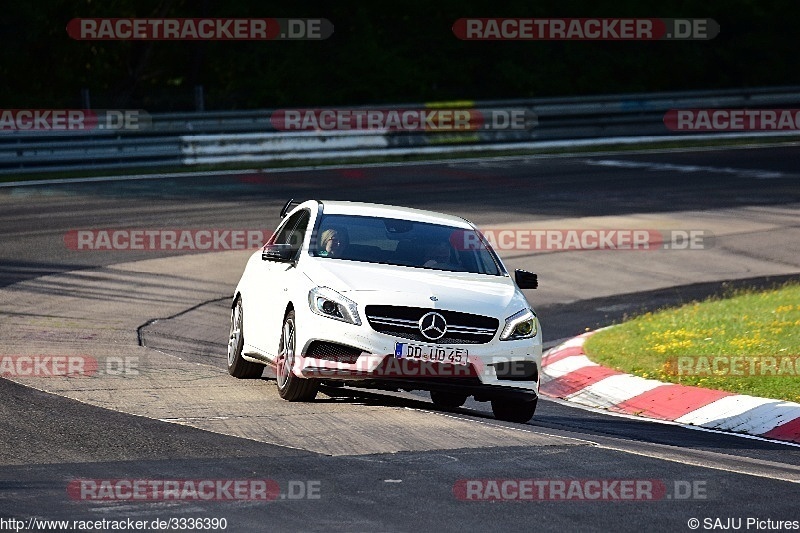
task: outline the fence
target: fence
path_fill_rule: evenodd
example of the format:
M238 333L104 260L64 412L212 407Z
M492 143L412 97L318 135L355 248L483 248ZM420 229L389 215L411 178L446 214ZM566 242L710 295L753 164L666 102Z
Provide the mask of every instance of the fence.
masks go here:
M447 107L468 109L487 115L505 110L517 110L527 117L526 127L519 129L481 129L455 132L366 130L354 131L277 131L273 120L276 110L263 110L154 114L148 127L137 130L105 130L45 132L0 131L0 174L77 171L101 169L172 168L190 165L305 160L331 160L473 150L524 148L545 141L673 135L663 123L665 113L671 109L724 108L777 108L800 107L800 87L774 87L766 88L645 94L624 94L586 97L503 100L432 105L418 104L380 106L382 110L433 109ZM363 106L349 110L367 110Z

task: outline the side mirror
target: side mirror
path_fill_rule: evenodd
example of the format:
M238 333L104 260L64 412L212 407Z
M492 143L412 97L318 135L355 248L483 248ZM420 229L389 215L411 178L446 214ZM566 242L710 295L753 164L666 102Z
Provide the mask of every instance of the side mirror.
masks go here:
M280 214L280 218L283 219L286 215L294 206L298 205L303 202L296 201L293 199L288 200L281 210Z
M517 269L515 272L515 281L517 285L520 289L534 289L538 288L538 275L524 270Z
M262 252L262 260L266 261L285 262L283 263L293 262L297 250L289 244L268 244L263 247Z

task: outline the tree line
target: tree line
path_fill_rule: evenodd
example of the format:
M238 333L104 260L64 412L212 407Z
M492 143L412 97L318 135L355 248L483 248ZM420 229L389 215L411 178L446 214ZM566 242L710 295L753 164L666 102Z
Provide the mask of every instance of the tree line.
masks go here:
M485 0L409 0L401 3L317 1L274 3L256 0L39 0L6 4L0 26L0 100L3 108L81 107L88 101L93 108L141 108L152 112L193 110L201 99L206 110L213 110L519 98L800 84L794 63L800 3L787 1L729 0L691 1L621 0L607 3L591 1L511 0L499 7ZM466 41L456 38L451 27L459 17L706 17L715 19L722 29L716 38L706 41L526 42ZM67 35L66 24L75 17L324 17L334 24L333 36L322 41L78 41Z

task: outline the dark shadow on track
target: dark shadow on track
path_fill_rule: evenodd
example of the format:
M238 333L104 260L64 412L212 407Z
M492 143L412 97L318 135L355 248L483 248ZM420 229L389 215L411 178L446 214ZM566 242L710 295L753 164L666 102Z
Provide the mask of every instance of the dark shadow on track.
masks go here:
M5 287L20 282L48 275L89 268L85 265L58 263L43 262L39 261L25 261L3 260L0 264L0 288Z
M49 188L71 194L123 198L195 201L206 199L266 205L271 202L282 202L291 197L298 199L321 198L385 203L464 214L467 205L472 215L489 212L516 215L563 217L728 208L749 205L776 205L799 202L800 148L792 146L729 150L669 152L641 154L584 154L566 157L531 156L503 161L454 161L425 164L410 163L399 166L327 168L301 171L253 171L217 176L190 175L156 180L123 181L57 185ZM602 166L585 163L604 159L650 163L669 162L697 170L685 173L675 169L653 170L648 167ZM780 177L765 182L747 173L751 169L782 173ZM731 167L742 169L742 173L731 172Z

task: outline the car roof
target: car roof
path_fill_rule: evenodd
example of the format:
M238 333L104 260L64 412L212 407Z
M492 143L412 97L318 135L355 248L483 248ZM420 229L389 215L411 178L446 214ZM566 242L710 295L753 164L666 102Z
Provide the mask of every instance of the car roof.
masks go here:
M431 211L383 204L343 201L316 200L323 205L323 214L344 214L362 216L392 218L452 226L471 230L474 226L467 220L462 217ZM308 207L305 202L298 207Z

